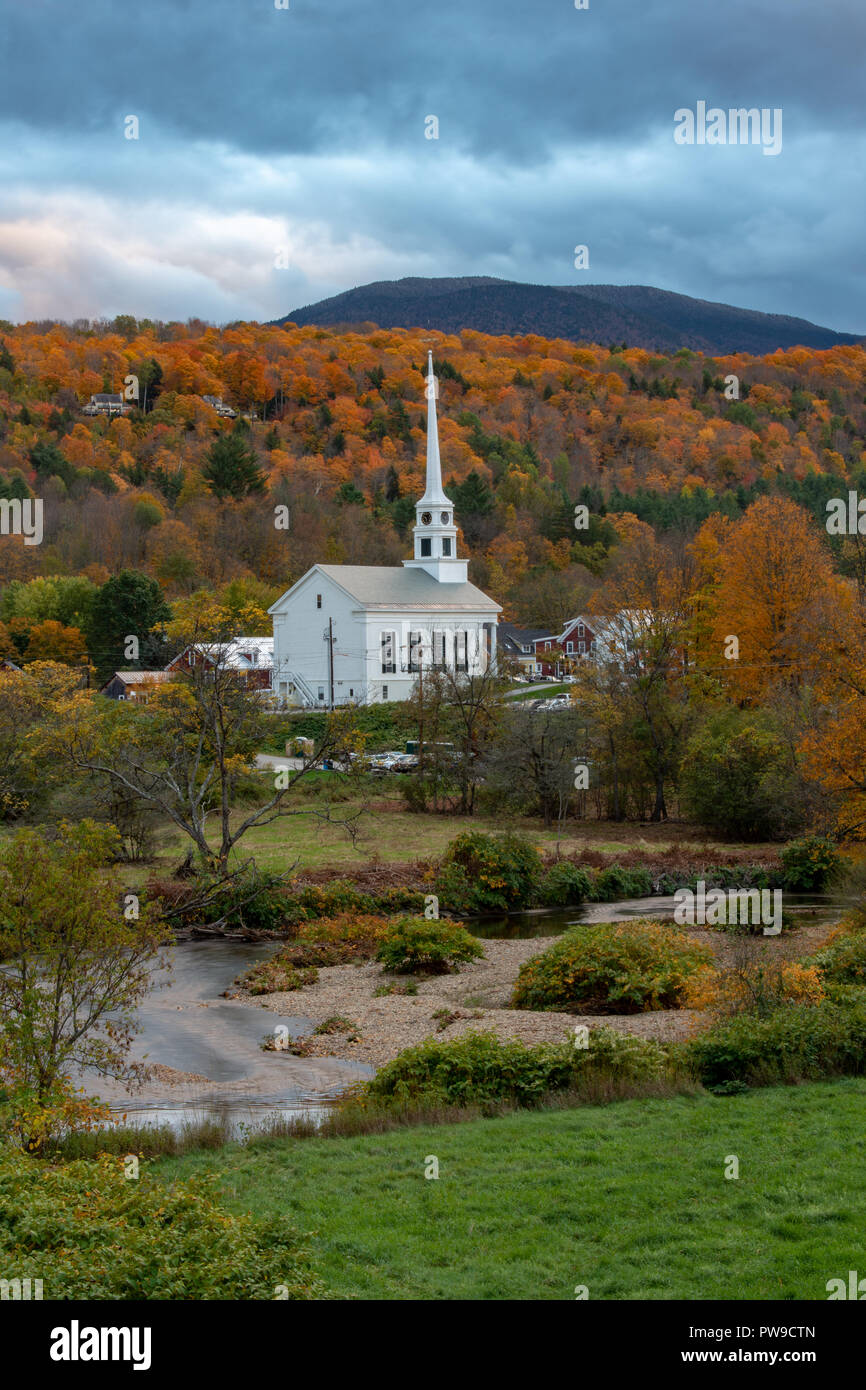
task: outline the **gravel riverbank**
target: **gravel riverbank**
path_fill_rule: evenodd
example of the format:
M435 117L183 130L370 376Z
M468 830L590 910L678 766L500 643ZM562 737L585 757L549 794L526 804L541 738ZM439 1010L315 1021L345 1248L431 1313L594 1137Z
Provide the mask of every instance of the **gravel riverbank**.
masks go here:
M381 1065L405 1048L431 1037L452 1039L471 1031L489 1031L504 1040L517 1039L527 1043L559 1041L573 1034L576 1025L605 1026L640 1036L670 1040L689 1036L696 1018L687 1010L666 1010L636 1015L581 1015L513 1010L507 1006L521 964L549 947L556 938L484 940L485 958L462 967L459 973L418 980L416 995L375 993L384 985L405 986L406 978L388 973L374 962L320 968L318 982L297 990L255 997L239 989L235 997L278 1014L304 1015L318 1025L337 1015L353 1023L357 1039L346 1029L304 1038L304 1056L335 1056Z

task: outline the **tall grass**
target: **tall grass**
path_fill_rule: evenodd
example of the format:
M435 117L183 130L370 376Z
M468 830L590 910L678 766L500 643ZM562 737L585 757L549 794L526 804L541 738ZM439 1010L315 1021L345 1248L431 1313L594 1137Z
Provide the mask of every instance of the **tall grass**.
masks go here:
M465 1106L441 1104L381 1104L352 1094L342 1102L329 1107L324 1115L298 1113L269 1115L253 1125L240 1126L241 1136L235 1134L229 1117L190 1118L179 1129L165 1123L153 1126L119 1126L103 1130L73 1133L55 1142L45 1154L66 1160L96 1158L99 1154L136 1155L145 1158L176 1157L230 1146L253 1147L275 1141L357 1137L428 1125L450 1125L511 1114L525 1108L510 1100ZM569 1089L541 1094L532 1109L555 1110L607 1104L627 1099L658 1098L696 1094L704 1089L686 1073L665 1079L625 1079L611 1072L595 1070Z

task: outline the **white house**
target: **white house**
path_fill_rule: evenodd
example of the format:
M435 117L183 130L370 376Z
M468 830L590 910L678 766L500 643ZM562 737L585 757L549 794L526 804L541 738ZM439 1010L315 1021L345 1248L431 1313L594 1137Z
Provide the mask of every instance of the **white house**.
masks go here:
M197 665L212 667L218 663L225 669L243 674L250 687L270 691L272 686L274 641L273 637L249 636L240 636L224 642L190 644L167 665L166 671L184 670L188 671Z
M315 565L269 609L274 627L274 693L286 703L317 707L408 699L423 669L446 668L476 675L496 665L496 626L501 607L467 579L468 560L457 558L457 537L452 501L443 493L431 352L428 356L426 488L416 507L413 558L396 567Z

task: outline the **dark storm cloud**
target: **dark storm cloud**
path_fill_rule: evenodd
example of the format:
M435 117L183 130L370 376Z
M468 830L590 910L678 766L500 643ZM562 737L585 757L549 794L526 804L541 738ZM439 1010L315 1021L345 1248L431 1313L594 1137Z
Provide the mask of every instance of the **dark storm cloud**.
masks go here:
M269 0L157 0L143 8L90 0L80 9L52 0L4 1L0 42L0 314L135 312L267 317L365 280L403 274L494 274L548 283L574 282L573 246L591 245L590 281L640 282L811 318L856 331L866 330L861 247L864 210L862 66L866 20L861 1L737 0L722 7L702 0L594 0L581 12L568 0L450 0L431 7L392 0L294 0L282 11ZM752 148L678 148L672 141L673 111L697 103L783 108L785 146L775 160ZM139 142L123 141L123 117L133 113L142 121ZM440 121L440 140L425 141L422 121L433 113ZM274 270L275 246L291 251L291 270Z
M669 121L674 109L702 95L725 104L785 105L808 128L846 129L862 123L862 55L866 46L866 12L859 0L789 0L735 0L721 7L703 0L591 0L591 9L580 13L566 0L472 0L413 5L403 0L290 0L290 10L276 10L271 0L166 0L132 8L107 0L72 7L67 0L6 0L3 27L7 63L0 91L0 115L22 116L43 129L101 130L129 110L146 114L184 138L224 140L252 152L310 152L334 145L353 149L359 140L410 141L421 109L429 107L450 124L449 137L479 157L542 158L548 145L580 138L629 138L637 128Z

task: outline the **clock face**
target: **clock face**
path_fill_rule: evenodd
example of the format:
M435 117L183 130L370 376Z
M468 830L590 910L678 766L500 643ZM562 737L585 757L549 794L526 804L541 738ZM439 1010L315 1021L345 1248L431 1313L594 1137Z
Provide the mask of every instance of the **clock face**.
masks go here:
M424 512L421 516L421 523L426 526L431 524L432 519L432 514L428 512Z
M441 523L447 525L449 520L449 513L445 512L441 512Z

